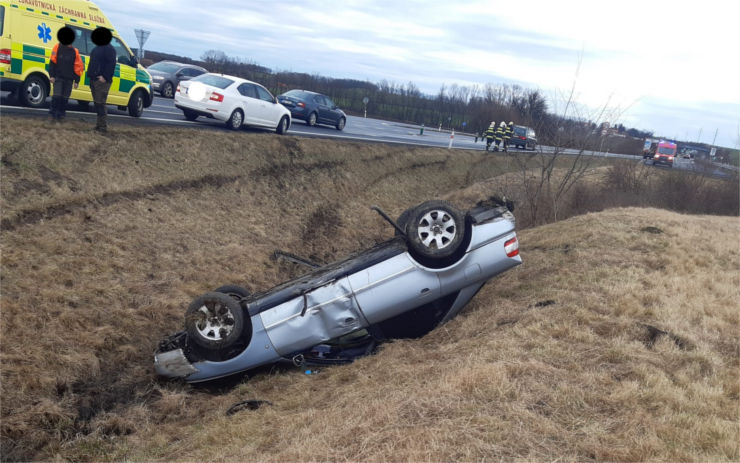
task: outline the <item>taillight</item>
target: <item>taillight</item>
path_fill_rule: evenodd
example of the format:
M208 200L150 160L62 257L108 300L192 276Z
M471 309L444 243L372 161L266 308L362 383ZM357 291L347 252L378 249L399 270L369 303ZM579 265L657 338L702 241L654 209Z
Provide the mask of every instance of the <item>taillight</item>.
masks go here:
M224 100L224 95L221 94L216 92L212 92L210 97L209 100L219 102L223 102Z
M176 93L180 93L181 92L181 88L179 84L178 85L176 91Z
M519 253L519 248L518 241L516 237L515 237L505 242L504 247L507 257L516 257Z
M306 104L305 106L305 103L301 102L298 102L297 105L298 106L302 108L305 108Z
M11 64L11 50L9 49L0 49L0 63L5 64Z
M519 139L524 140L527 138L524 136L519 136Z

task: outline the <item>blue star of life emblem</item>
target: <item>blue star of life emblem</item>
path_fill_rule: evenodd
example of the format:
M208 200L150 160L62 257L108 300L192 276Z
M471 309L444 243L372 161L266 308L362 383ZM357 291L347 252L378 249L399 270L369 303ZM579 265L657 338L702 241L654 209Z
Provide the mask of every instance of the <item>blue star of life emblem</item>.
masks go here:
M44 23L40 24L42 25L37 26L38 32L38 38L42 39L44 43L46 43L51 40L51 29Z

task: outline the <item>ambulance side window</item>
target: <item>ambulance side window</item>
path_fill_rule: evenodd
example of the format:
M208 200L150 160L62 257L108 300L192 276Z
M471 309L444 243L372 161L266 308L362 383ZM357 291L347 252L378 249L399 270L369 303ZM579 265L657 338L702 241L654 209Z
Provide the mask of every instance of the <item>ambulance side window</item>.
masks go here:
M111 45L115 48L118 63L126 65L132 65L133 61L133 57L125 46L114 36L111 41Z
M88 44L92 43L89 37L89 32L83 29L74 26L66 25L73 30L75 34L75 38L72 46L78 49L79 53L82 55L89 55L90 49L88 49Z

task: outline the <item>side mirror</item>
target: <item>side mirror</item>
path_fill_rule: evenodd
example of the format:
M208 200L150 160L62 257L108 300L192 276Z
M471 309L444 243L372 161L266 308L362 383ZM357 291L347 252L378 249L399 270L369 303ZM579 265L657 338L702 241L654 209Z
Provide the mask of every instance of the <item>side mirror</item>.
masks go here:
M184 77L183 76L183 73L180 71L175 74L175 77L180 78Z

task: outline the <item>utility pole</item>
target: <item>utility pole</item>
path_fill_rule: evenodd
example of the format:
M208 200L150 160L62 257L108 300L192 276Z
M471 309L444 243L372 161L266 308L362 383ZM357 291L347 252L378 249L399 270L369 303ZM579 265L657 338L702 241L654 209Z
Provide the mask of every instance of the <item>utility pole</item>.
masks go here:
M139 63L143 59L144 55L144 44L147 40L151 32L141 29L135 29L135 33L137 40L139 44L139 47L137 51Z
M714 136L712 143L712 146L716 145L715 144L718 133L718 128L716 128Z

